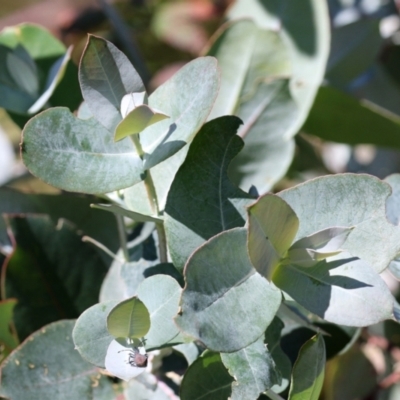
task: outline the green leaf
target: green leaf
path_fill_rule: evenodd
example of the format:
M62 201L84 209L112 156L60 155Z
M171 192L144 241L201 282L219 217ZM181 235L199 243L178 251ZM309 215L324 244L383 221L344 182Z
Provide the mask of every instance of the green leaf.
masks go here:
M122 120L121 109L121 101L126 94L145 91L144 86L140 77L126 56L110 42L90 34L82 58L79 71L79 78L83 96L93 116L106 128L113 133L118 123Z
M291 206L300 220L300 224L296 239L297 240L321 230L334 226L354 227L342 247L354 256L358 257L367 262L378 273L382 272L400 251L400 229L389 222L386 217L386 202L390 192L390 186L374 177L365 175L341 174L343 175L328 176L315 179L281 192L279 196Z
M304 267L309 267L314 265L319 261L326 259L328 257L333 256L342 252L341 247L345 242L352 228L340 227L334 227L325 229L314 234L299 240L292 245L288 252L287 259L283 261L286 264L293 264Z
M191 145L185 161L179 170L169 192L165 213L165 227L169 251L175 267L182 271L188 258L193 251L211 237L225 230L244 225L246 212L244 208L252 202L252 197L233 185L228 178L227 170L232 159L243 148L243 141L235 134L241 122L237 117L227 116L209 122L203 126Z
M291 245L298 229L299 221L295 213L287 203L277 196L272 194L268 194L256 200L258 201L248 208L249 217L248 234L248 246L249 256L252 263L260 274L266 277L270 278L273 270L284 256Z
M72 48L71 46L63 57L62 57L54 63L49 72L44 92L41 95L32 106L28 109L28 114L34 114L41 110L52 96L58 84L62 79L65 73L72 52Z
M50 57L59 57L65 53L66 49L62 42L55 38L48 30L41 26L28 23L23 23L17 25L6 27L0 32L0 43L9 47L14 48L19 44L25 48L33 59L40 59Z
M312 338L302 346L298 358L295 363L293 369L291 385L289 396L289 400L318 400L321 392L325 371L325 346L322 336L319 334Z
M143 302L135 297L121 302L111 310L107 318L107 328L110 334L117 338L141 338L146 335L150 328L150 316L146 307Z
M124 118L117 126L115 132L114 140L118 141L130 135L135 134L142 132L145 128L170 117L162 113L152 109L148 106L144 104L139 106L135 108L127 114Z
M245 348L260 337L272 320L281 302L281 292L257 273L251 264L247 254L246 241L246 228L235 228L215 236L194 252L185 267L185 275L186 285L182 294L181 307L182 311L175 320L179 327L184 333L192 336L204 343L209 349L225 352L232 352Z
M163 382L159 382L157 378L153 375L146 372L144 372L136 378L129 381L129 383L125 384L123 394L125 400L171 400L170 389Z
M140 134L140 140L145 152L144 159L144 169L149 169L170 157L185 145L191 142L205 121L211 110L218 92L219 84L219 74L217 62L213 57L200 57L187 64L182 68L171 78L152 93L149 98L149 106L171 117L149 127Z
M64 220L56 228L48 217L34 216L26 218L9 218L10 226L16 246L5 271L6 297L14 297L19 300L14 310L14 321L19 337L23 340L31 333L48 323L65 318L75 318L86 309L97 302L100 286L106 272L107 268L96 251L88 244L81 241L81 237Z
M377 323L393 317L393 305L394 300L386 284L372 268L366 263L343 252L333 261L333 257L326 261L322 261L311 267L302 267L295 265L281 265L274 271L273 281L280 289L286 292L301 305L327 321L339 324L362 327Z
M44 327L32 335L13 352L1 366L2 384L0 388L0 395L12 399L49 400L65 400L66 392L69 399L84 399L104 400L108 398L103 396L105 391L112 392L110 381L100 375L95 367L84 360L74 348L71 335L75 321L60 321ZM18 384L16 384L15 378L18 377Z
M0 343L2 347L0 351L0 361L11 352L14 348L18 346L19 342L17 337L15 331L11 325L13 318L13 309L17 303L17 299L6 299L1 301L0 302Z
M316 93L323 79L329 51L329 41L330 24L326 2L318 0L307 0L300 2L294 2L290 0L274 0L266 2L260 2L256 0L238 0L229 10L229 19L251 18L260 29L277 31L289 54L291 68L290 75L290 90L287 85L282 87L275 106L271 108L271 115L275 109L281 112L281 118L270 118L270 122L273 132L284 132L280 138L279 149L282 153L274 157L275 164L271 162L263 164L263 170L277 171L268 174L263 172L260 174L259 164L252 166L252 170L248 171L244 162L248 160L238 158L236 164L231 167L236 168L242 185L256 184L261 192L268 190L286 171L290 164L293 155L294 145L290 138L298 131L304 122L312 105ZM266 130L261 123L258 132L248 136L248 140L255 140L251 147L247 146L246 152L254 159L254 153L258 150L257 146L265 135ZM261 102L260 98L265 100L267 92L273 92L274 86L264 88L249 103L249 111L253 111ZM268 150L268 155L278 148L268 149L269 145L263 142L263 147ZM260 152L259 161L266 157L265 152ZM236 114L245 121L243 114ZM263 53L268 45L262 47ZM283 74L288 74L283 68ZM283 120L286 126L281 126ZM274 51L279 52L281 47ZM238 53L238 58L243 55Z
M57 107L43 112L30 120L25 127L23 132L22 155L23 161L32 174L52 185L65 190L86 193L106 193L130 186L141 181L143 171L142 162L129 139L114 143L111 134L94 119L82 120L75 117L67 108Z
M275 369L280 373L281 377L281 384L276 384L270 389L276 393L281 393L287 388L289 384L292 366L290 361L287 355L285 354L280 345L281 335L282 330L284 326L283 322L277 317L276 316L268 327L265 333L265 342L270 353L275 363Z
M219 354L207 351L192 364L185 373L181 386L180 395L181 400L201 400L199 399L216 400L227 399L231 393L231 386L233 379L229 374L222 362Z
M211 47L207 54L217 57L222 73L221 88L212 112L210 119L229 114L234 114L240 117L244 122L244 126L240 129L239 134L244 140L246 144L245 148L233 163L231 168L234 180L247 189L250 185L255 184L262 192L268 188L285 173L292 159L294 147L292 140L288 140L295 132L290 133L291 125L295 122L298 110L289 92L287 80L276 79L290 76L291 70L288 48L280 37L278 33L258 28L251 20L238 20L226 24L215 36L211 41ZM279 146L279 158L274 154Z
M110 334L107 329L107 317L109 313L119 302L114 300L94 305L81 314L76 323L73 330L72 335L75 346L75 348L84 359L93 364L101 368L105 368L105 359L108 347L114 338Z
M257 399L259 395L269 389L275 384L280 382L280 375L276 370L274 362L264 343L264 336L245 348L233 353L221 353L221 357L222 361L227 368L231 376L236 379L232 386L231 400L253 399Z
M180 332L175 324L173 319L177 314L179 309L179 305L182 289L176 280L166 275L158 275L145 279L140 285L138 289L138 298L144 303L150 314L150 318L151 326L149 331L145 337L145 341L147 349L160 347L169 342L175 342Z
M398 226L400 225L400 174L396 173L386 177L384 181L388 183L391 187L392 191L386 202L386 214L387 218L393 225Z
M340 91L328 86L319 89L315 102L305 123L302 130L307 133L312 134L326 140L354 145L362 143L371 144L388 147L400 148L400 120L399 116L368 101L356 99Z

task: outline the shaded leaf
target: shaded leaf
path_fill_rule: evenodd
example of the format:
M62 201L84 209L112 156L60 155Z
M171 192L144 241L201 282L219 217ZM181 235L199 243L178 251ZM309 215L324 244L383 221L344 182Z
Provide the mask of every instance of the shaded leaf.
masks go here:
M83 96L93 116L106 128L113 133L118 123L122 120L121 111L121 101L125 95L134 92L144 92L144 85L139 75L132 65L127 57L110 42L98 37L90 35L85 49L82 58L79 71L79 78Z
M155 217L149 215L141 214L130 210L120 205L114 204L92 204L91 207L93 208L111 212L115 214L130 218L131 219L136 222L161 222L163 219Z
M289 400L318 400L321 392L325 371L325 346L321 335L319 333L302 346L297 360L293 367L291 386L289 394Z
M280 197L286 201L293 209L301 222L295 241L313 233L333 226L354 227L343 245L343 249L369 263L374 270L379 273L385 269L389 263L400 251L400 229L392 225L386 218L386 202L390 192L390 186L386 183L367 175L343 174L318 178L279 193Z
M185 161L177 173L169 193L165 213L165 227L170 254L175 266L181 271L190 254L208 239L225 230L244 225L245 219L245 207L252 202L252 197L233 185L228 178L227 170L232 159L243 148L243 141L235 134L241 122L237 117L227 116L209 122L203 126L191 145Z
M225 352L233 352L246 347L260 337L272 320L281 302L281 292L257 273L251 264L247 254L246 243L246 230L242 228L236 228L215 236L193 253L185 268L185 275L186 285L182 294L181 306L182 312L175 320L179 327L184 333L192 336L204 343L210 349Z
M249 256L252 263L260 274L269 278L280 260L285 256L287 251L291 245L298 229L299 221L296 215L289 205L277 196L272 194L268 194L258 199L259 200L248 208L249 219L248 232L248 246Z
M30 338L21 344L7 359L1 366L2 384L0 388L0 395L14 399L49 400L64 400L67 392L69 398L103 400L102 395L108 385L111 393L111 382L99 374L98 370L82 358L74 349L71 336L74 321L60 321L43 327L40 331L35 332ZM17 376L19 384L14 384Z
M200 353L199 349L196 345L196 344L192 342L190 343L184 343L177 345L173 346L173 349L183 354L189 366L199 357Z
M162 383L160 383L154 375L144 372L135 378L129 381L124 387L123 395L125 396L125 400L171 400L170 391L168 394L168 387Z
M253 399L257 399L259 395L269 389L275 384L279 383L281 379L280 375L276 370L274 360L264 344L264 336L245 348L233 353L221 353L221 359L231 376L235 378L235 382L232 385L232 392L231 396L232 400Z
M141 338L146 335L150 328L150 316L145 304L135 297L121 302L111 310L107 318L107 328L110 334L117 338L121 337L124 338Z
M294 265L281 265L274 271L273 281L279 288L286 292L303 307L328 321L333 323L360 327L370 325L393 317L393 298L386 284L372 268L364 262L343 252L336 260L322 261L312 267L307 268Z
M101 368L105 368L105 359L108 347L114 338L110 334L107 329L107 317L109 313L118 303L118 301L110 301L94 305L81 314L77 320L72 333L75 348L84 359L93 364Z
M22 157L25 164L33 174L48 183L64 190L87 193L106 193L130 186L141 181L143 171L142 162L129 139L114 143L112 135L94 119L82 120L78 119L66 108L57 107L43 112L30 120L23 130Z
M219 400L228 398L231 393L231 384L233 380L224 366L222 362L219 354L207 351L190 366L185 374L181 385L180 394L180 398L183 400L195 400L205 398L212 400Z
M15 332L12 326L11 326L13 318L13 309L17 303L17 299L8 299L0 301L0 343L1 347L0 354L0 361L10 353L14 348L18 346L19 342Z
M138 297L145 305L150 315L150 328L145 337L145 341L147 349L160 347L169 342L173 342L177 339L180 332L173 319L177 314L179 309L179 305L182 289L176 280L166 275L157 275L145 279L137 289Z

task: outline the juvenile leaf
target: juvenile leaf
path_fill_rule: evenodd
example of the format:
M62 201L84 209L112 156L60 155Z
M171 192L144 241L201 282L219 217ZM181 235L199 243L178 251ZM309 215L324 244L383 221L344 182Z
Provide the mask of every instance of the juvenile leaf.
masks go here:
M145 367L132 365L129 358L137 351L142 355L146 355L145 349L142 346L138 347L120 338L111 342L108 348L105 360L105 364L107 371L119 378L128 381L137 376L143 373L146 369Z
M74 348L71 334L75 321L60 321L44 327L32 335L13 352L1 366L2 383L0 389L0 395L12 399L49 400L65 400L67 392L68 398L81 399L103 399L98 394L104 390L104 385L111 387L111 383L99 374L97 368L85 361ZM14 381L18 376L18 384Z
M390 223L396 226L400 226L400 174L393 174L387 177L383 180L388 183L392 187L392 192L387 199L386 204L386 216Z
M117 143L113 142L112 135L93 118L85 120L81 120L75 117L67 108L57 107L43 112L29 121L23 130L22 156L24 163L33 174L48 183L64 190L87 193L106 193L130 186L141 181L143 171L142 162L128 138Z
M8 355L14 348L18 346L19 342L15 332L11 326L13 319L13 310L17 302L17 299L8 299L0 301L0 343L2 347L0 354L0 363L4 357Z
M333 323L360 327L374 324L393 317L393 298L387 286L377 273L364 262L345 253L341 253L334 261L331 257L328 261L321 261L314 266L306 268L295 265L281 265L274 271L273 281L279 288L286 292L303 307L328 321Z
M150 316L145 304L135 297L121 302L111 310L107 318L107 328L110 334L117 338L141 338L146 335L150 328Z
M166 275L157 275L146 279L140 284L138 291L138 298L144 303L150 314L150 318L151 326L149 331L145 337L145 342L148 349L160 347L169 342L173 342L178 336L180 332L175 324L173 319L177 314L179 309L179 305L182 289L176 280Z
M110 42L98 37L90 35L85 49L82 58L79 71L79 78L83 96L93 116L109 131L113 133L118 123L122 120L121 109L121 101L125 95L134 92L142 92L145 90L142 80L126 56Z
M317 334L302 346L298 358L293 368L291 386L289 394L289 400L318 400L321 392L325 371L325 362L326 362L324 341L321 335Z
M224 366L222 362L219 354L207 351L191 365L185 374L182 383L180 393L180 398L183 400L196 400L200 399L215 400L227 399L231 393L231 384L233 380Z
M114 338L110 334L107 329L107 317L109 313L118 303L118 301L110 301L108 302L100 303L93 306L86 310L77 320L72 333L75 348L84 359L101 368L105 368L105 359L108 347Z
M265 279L259 275L251 264L247 254L246 243L246 230L242 228L236 228L215 236L194 252L185 267L185 275L186 285L182 294L181 306L182 312L174 319L183 332L194 337L202 342L209 348L216 351L229 352L237 351L248 346L260 337L272 320L281 302L281 293Z
M196 345L196 344L192 342L190 343L184 343L177 345L173 346L173 349L183 354L189 366L199 357L199 349Z
M157 377L147 372L143 372L138 377L131 380L123 386L123 395L125 400L171 400L171 395L170 388L163 382L159 381Z
M333 226L354 227L348 236L342 248L353 255L365 261L378 273L382 272L396 255L400 253L400 229L389 222L386 216L386 202L390 192L390 186L386 183L367 175L343 174L318 178L279 193L280 197L286 201L293 209L301 222L297 233L296 240L303 238L316 232Z
M264 344L264 338L263 336L256 341L245 348L233 353L221 353L221 359L231 376L235 378L235 382L232 383L232 391L231 400L253 399L257 399L259 395L269 389L275 384L279 383L281 379L280 374L276 371L276 367L273 359Z
M181 271L190 254L198 247L211 237L225 230L245 225L245 207L252 202L252 196L235 187L229 180L227 172L230 162L243 147L243 141L235 134L241 122L238 118L231 116L225 116L211 121L204 125L192 143L185 161L179 170L171 187L165 211L165 226L169 250L174 264Z
M138 213L130 210L120 205L114 204L91 204L92 209L93 208L111 212L115 214L130 218L131 219L136 222L162 222L162 219L148 215Z
M256 200L258 201L248 208L249 219L248 234L248 249L250 258L252 263L260 274L269 278L273 270L276 266L281 258L283 258L291 245L298 229L299 221L296 215L289 205L277 196L272 194L268 194Z

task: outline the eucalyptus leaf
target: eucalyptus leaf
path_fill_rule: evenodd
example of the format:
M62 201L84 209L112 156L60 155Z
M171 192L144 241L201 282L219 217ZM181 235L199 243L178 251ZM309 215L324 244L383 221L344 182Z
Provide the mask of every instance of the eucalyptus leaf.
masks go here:
M121 111L121 101L125 95L134 92L144 92L144 85L139 75L132 65L127 57L110 42L98 37L90 35L85 49L82 58L79 71L79 78L83 96L93 116L106 128L113 133L118 123L122 120Z
M237 351L248 346L260 337L272 320L281 302L281 292L259 275L251 264L247 254L246 241L246 228L235 228L215 236L194 252L185 267L185 275L186 285L182 293L181 312L175 319L178 326L185 334L190 335L204 343L209 349L225 352Z
M306 342L301 349L297 360L293 367L291 386L289 394L289 400L318 400L320 395L324 379L325 369L325 363L326 359L325 354L325 347L322 335L318 334Z
M75 348L84 359L93 364L101 368L105 368L105 359L108 347L114 338L110 334L107 329L107 317L109 313L119 302L114 300L94 305L85 311L77 320L72 333L72 337L75 345Z
M141 132L146 128L169 117L163 113L157 111L152 109L146 105L140 105L135 108L127 114L124 118L117 126L115 132L114 140L118 141L128 136L133 134L137 134Z
M244 225L245 219L245 207L253 201L252 196L235 187L229 180L227 172L229 164L234 156L243 148L243 143L240 138L236 136L236 132L241 122L237 117L227 116L210 121L204 125L193 141L185 161L179 170L169 192L165 213L165 227L169 251L176 268L182 270L191 253L208 239L225 230Z
M221 353L221 357L222 361L235 381L232 385L231 400L253 399L257 399L259 395L269 389L275 384L280 383L281 379L279 372L276 371L276 367L273 359L270 353L266 348L264 341L263 336L256 341L245 348L233 353Z
M300 220L300 225L295 240L299 240L316 232L333 226L354 227L351 231L342 247L343 249L365 261L378 273L382 272L400 251L400 229L389 222L386 216L386 202L391 192L390 186L374 177L366 175L343 174L339 175L328 176L315 179L281 192L277 194L290 205Z
M181 386L180 395L181 400L196 400L204 398L208 400L216 400L227 399L231 393L231 384L234 380L230 375L224 366L218 353L213 353L208 351L191 364L184 376Z
M30 120L25 127L23 132L22 157L25 164L33 174L48 183L64 190L87 193L105 193L124 188L132 185L141 181L143 171L142 162L128 138L117 143L113 142L112 135L94 119L81 120L75 117L67 108L57 107L43 112Z
M138 288L138 298L144 303L150 314L150 320L151 326L149 331L145 336L145 342L148 349L160 347L169 342L174 342L174 339L177 339L180 332L175 324L173 319L178 312L180 299L182 290L176 280L166 275L157 275L148 278L143 281Z
M274 271L273 281L280 289L286 292L303 307L324 319L333 323L359 327L371 325L383 320L393 318L393 305L394 299L385 283L373 269L367 263L342 252L340 255L318 263L314 266L306 268L295 265L281 265Z
M393 225L398 226L400 225L400 174L396 173L386 177L384 181L388 183L391 187L392 191L386 202L386 214L387 218Z
M136 222L154 222L158 223L162 222L162 219L148 215L141 214L130 210L120 205L114 204L91 204L91 207L97 209L114 213L114 214L126 217L131 219Z
M199 354L199 349L196 345L196 344L192 342L190 343L184 343L177 345L173 346L173 349L184 355L185 358L189 366L199 357L200 353Z
M111 389L111 383L99 374L98 369L84 360L74 348L72 341L71 333L74 325L74 321L59 321L46 326L32 335L13 352L1 366L2 384L0 388L0 395L12 399L49 400L65 400L67 392L68 398L104 400L99 394L104 390L103 385L108 385ZM14 384L17 376L19 384Z
M2 348L0 352L0 363L3 358L9 354L12 350L18 346L19 342L14 328L11 326L13 318L13 309L17 303L17 299L6 299L1 301L0 302L0 344Z
M249 219L248 230L248 246L249 256L252 263L260 274L269 278L273 270L278 264L281 258L285 256L287 251L291 245L298 229L299 221L296 215L292 209L287 203L277 196L272 194L268 194L260 198L248 208Z
M124 338L141 338L146 335L150 328L150 315L145 305L138 298L134 297L130 299L122 301L113 308L108 315L107 320L107 328L110 334L117 338L121 337Z

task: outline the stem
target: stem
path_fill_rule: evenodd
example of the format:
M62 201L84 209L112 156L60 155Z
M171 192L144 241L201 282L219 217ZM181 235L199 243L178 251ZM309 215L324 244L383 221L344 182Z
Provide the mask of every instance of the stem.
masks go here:
M266 392L265 393L270 399L275 400L284 400L283 398L276 393L271 390L269 390Z
M87 242L91 243L103 251L113 259L121 263L124 263L124 260L121 260L118 256L113 253L105 246L101 243L94 239L88 236L83 236L82 239L83 242Z
M123 218L121 215L116 215L119 238L120 238L120 242L124 258L126 262L129 262L129 255L126 237L126 232L124 223Z
M146 175L144 181L145 187L152 211L154 215L159 216L160 213L157 195L153 180L150 171L146 171ZM160 262L163 263L168 261L167 252L167 245L166 236L163 223L156 223L156 227L158 236L158 244L159 250ZM140 157L143 158L144 152L140 142L139 135L132 135L130 136L137 151Z

